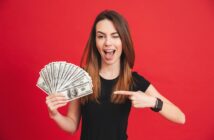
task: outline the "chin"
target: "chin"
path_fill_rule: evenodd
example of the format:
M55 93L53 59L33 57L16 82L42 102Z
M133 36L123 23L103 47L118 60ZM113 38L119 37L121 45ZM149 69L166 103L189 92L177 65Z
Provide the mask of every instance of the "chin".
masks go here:
M107 65L113 65L117 63L119 61L115 60L104 60L103 62Z

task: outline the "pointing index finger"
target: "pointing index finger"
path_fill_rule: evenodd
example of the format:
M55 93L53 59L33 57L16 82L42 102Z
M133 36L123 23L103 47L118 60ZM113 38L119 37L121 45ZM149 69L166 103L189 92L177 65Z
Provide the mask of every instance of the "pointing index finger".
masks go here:
M134 95L134 92L128 91L115 91L114 94L129 95Z

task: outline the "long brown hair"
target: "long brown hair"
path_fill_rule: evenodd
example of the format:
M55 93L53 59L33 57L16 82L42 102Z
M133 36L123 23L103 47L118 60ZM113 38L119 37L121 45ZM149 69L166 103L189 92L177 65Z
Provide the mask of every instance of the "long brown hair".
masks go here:
M118 90L129 90L131 87L133 82L132 79L132 73L131 69L132 69L134 65L135 55L133 45L127 21L120 14L115 11L111 10L105 10L98 15L95 20L88 40L85 48L83 54L81 61L81 67L82 67L88 72L92 79L93 83L93 94L90 95L82 98L80 100L83 104L89 100L91 100L95 101L99 103L98 98L100 95L101 87L100 80L99 71L101 67L101 57L97 49L96 44L96 26L99 21L106 19L110 20L114 25L120 37L122 44L122 53L120 59L121 59L120 64L120 74L117 81L113 91ZM116 103L122 103L126 100L126 96L122 95L116 95L112 94L111 98L111 102Z

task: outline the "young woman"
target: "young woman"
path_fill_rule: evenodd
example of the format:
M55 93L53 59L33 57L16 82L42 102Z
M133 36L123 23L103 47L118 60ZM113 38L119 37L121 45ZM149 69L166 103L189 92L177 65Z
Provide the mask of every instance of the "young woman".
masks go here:
M90 36L85 49L81 63L85 70L88 72L92 79L93 83L93 94L74 100L69 103L68 115L64 116L57 110L60 107L65 106L68 102L62 95L58 94L49 95L46 99L46 103L48 107L50 117L64 130L73 134L77 130L80 122L80 118L82 117L82 125L81 140L127 140L126 129L127 131L128 118L131 106L138 108L151 108L153 111L158 112L167 119L173 122L183 124L185 123L185 115L179 108L159 93L153 85L147 80L136 72L132 72L135 57L132 40L130 34L127 22L121 15L114 11L105 10L99 14L96 18L91 31Z

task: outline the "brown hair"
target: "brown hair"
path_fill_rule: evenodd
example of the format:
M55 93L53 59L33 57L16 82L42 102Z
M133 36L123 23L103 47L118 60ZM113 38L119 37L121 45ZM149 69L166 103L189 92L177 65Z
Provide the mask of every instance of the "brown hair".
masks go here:
M101 57L97 49L95 37L96 37L96 26L99 21L106 19L110 20L114 25L120 37L122 44L122 51L120 65L120 74L113 90L129 90L131 87L133 82L132 81L132 74L131 69L133 68L134 64L135 55L133 45L127 21L118 13L114 11L110 10L105 10L98 15L95 20L88 40L85 48L83 54L81 61L81 67L82 67L88 72L92 79L93 83L93 94L90 95L82 98L80 100L83 104L89 100L91 100L95 101L99 103L98 98L100 95L101 87L100 80L99 71L101 67ZM116 95L112 94L111 98L111 102L116 103L122 103L126 100L126 96L122 95Z

